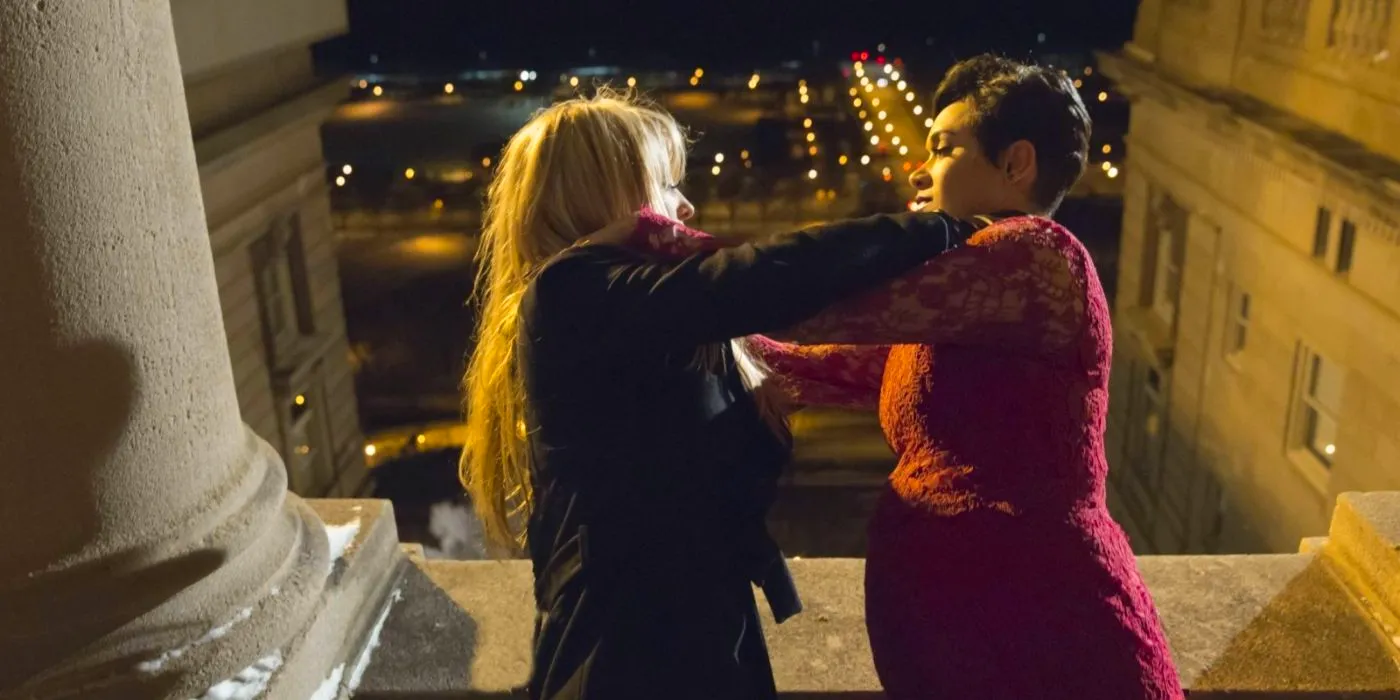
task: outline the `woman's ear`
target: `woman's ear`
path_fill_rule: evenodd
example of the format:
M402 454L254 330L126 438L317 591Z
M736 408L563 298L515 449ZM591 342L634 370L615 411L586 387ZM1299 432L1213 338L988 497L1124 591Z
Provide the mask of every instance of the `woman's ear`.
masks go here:
M1001 164L1009 182L1016 184L1022 184L1034 179L1037 173L1036 164L1036 151L1034 146L1029 140L1019 140L1009 145L1005 150L1001 159Z

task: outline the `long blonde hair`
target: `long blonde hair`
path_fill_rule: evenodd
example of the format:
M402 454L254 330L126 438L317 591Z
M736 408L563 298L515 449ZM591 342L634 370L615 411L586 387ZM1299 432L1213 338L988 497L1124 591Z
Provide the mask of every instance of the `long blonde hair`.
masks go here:
M466 439L458 470L488 537L498 545L523 545L526 536L522 525L534 507L530 455L526 438L526 395L523 375L516 349L521 296L544 263L581 237L648 206L661 205L667 187L679 182L684 174L686 139L675 118L632 97L603 89L596 97L567 100L540 111L508 141L488 190L475 293L480 303L477 341L463 380ZM765 420L785 436L781 402L773 382L764 382L768 370L740 340L732 343L746 385L754 392ZM702 349L696 357L714 356Z

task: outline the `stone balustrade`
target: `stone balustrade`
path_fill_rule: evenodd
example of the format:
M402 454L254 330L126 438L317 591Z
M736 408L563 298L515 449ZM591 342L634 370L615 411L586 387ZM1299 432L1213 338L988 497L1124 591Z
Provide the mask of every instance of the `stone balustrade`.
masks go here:
M1159 607L1180 674L1192 698L1390 698L1400 692L1400 493L1348 493L1339 498L1328 537L1306 540L1295 554L1143 557L1138 563ZM517 697L529 671L533 613L530 563L425 561L409 548L412 565L399 586L401 601L392 609L378 639L380 643L356 693L357 700ZM779 688L783 698L882 698L863 625L863 561L858 559L803 559L790 562L806 604L806 612L781 627L764 621Z

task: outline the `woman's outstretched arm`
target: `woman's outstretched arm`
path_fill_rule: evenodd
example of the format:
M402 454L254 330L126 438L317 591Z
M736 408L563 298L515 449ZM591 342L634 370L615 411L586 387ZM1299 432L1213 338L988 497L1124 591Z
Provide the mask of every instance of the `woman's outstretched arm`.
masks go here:
M674 351L798 324L834 302L872 288L914 268L930 258L957 247L972 232L972 226L941 214L908 213L878 216L815 227L753 243L698 252L677 260L640 252L625 246L592 243L567 249L543 269L524 302L586 332L597 349L623 351L641 346ZM675 223L654 215L642 217L640 234L670 229Z
M758 335L749 337L749 344L771 369L779 383L793 402L801 406L817 406L872 410L878 407L885 365L890 348L882 345L838 345L834 344L804 345L789 344Z
M1011 347L1034 352L1053 351L1071 342L1081 329L1085 311L1084 266L1090 264L1080 245L1065 231L1044 220L1022 218L977 233L964 246L926 262L909 273L873 291L834 304L806 320L770 336L802 343L856 343L860 344L949 343Z

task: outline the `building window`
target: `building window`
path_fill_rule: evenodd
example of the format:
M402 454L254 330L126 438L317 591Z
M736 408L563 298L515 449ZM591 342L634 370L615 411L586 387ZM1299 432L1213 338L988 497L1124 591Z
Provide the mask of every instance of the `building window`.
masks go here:
M319 363L297 383L297 389L287 392L284 396L287 403L284 458L286 459L290 490L306 496L321 496L329 492L335 481L335 469L330 428L324 398L325 393L320 380Z
M1158 369L1150 366L1138 366L1130 369L1136 374L1128 399L1127 428L1124 471L1120 481L1125 503L1136 522L1143 526L1150 522L1155 512L1164 456L1167 414L1166 395L1166 379Z
M1356 226L1350 219L1343 219L1339 237L1338 255L1335 268L1337 273L1343 275L1347 274L1351 268L1352 264L1356 239Z
M281 361L292 348L300 337L314 332L314 315L310 292L310 287L299 217L294 215L277 221L270 230L250 247L262 322L269 353L274 365L286 364Z
M1148 288L1149 305L1168 326L1174 327L1177 314L1189 213L1167 194L1158 196L1149 221L1148 236L1149 250L1152 257L1151 284Z
M1327 468L1331 467L1338 451L1339 420L1345 377L1345 369L1304 346L1300 351L1301 369L1297 405L1299 423L1294 442Z
M1325 207L1319 207L1316 220L1312 256L1320 260L1325 259L1328 253L1331 224L1331 211Z
M1251 309L1251 295L1243 290L1236 289L1230 302L1229 326L1226 336L1226 355L1232 357L1237 356L1247 346Z

